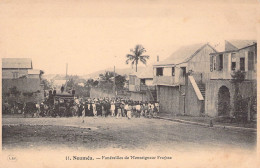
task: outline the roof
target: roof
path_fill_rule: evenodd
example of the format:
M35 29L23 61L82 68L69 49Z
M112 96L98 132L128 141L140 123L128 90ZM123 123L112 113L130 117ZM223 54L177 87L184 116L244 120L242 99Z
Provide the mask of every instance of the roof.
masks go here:
M29 69L28 72L29 75L39 75L40 74L40 70Z
M6 69L9 68L19 68L30 69L34 68L32 66L32 59L30 58L2 58L2 66L3 70L5 67Z
M153 67L151 66L147 66L147 67L142 70L142 71L137 72L133 72L129 75L134 75L141 79L153 78Z
M258 42L255 40L225 40L228 42L233 46L238 49L244 48L252 45Z
M175 65L187 62L191 59L200 51L205 47L208 46L212 48L215 52L217 52L212 46L207 43L206 44L200 43L201 44L197 44L186 46L184 46L180 48L176 51L170 56L163 61L158 62L155 64L153 65L173 65L173 64Z
M210 55L214 55L228 53L235 52L239 51L248 47L250 47L257 44L257 41L253 40L232 40L228 41L225 42L227 42L233 46L234 48L235 49L226 50L221 52L211 53L210 54Z

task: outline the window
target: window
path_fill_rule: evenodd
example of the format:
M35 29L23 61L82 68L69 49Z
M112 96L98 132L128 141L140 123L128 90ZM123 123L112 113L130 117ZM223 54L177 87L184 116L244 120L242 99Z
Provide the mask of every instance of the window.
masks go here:
M13 72L13 79L17 79L19 74L18 72Z
M181 67L182 71L182 74L184 78L186 75L186 67Z
M219 55L219 69L220 71L223 70L223 54Z
M156 68L156 76L163 76L163 68Z
M236 53L232 53L231 56L231 70L235 71L236 69Z
M129 79L129 85L135 85L135 77L134 76L130 76Z
M175 67L172 67L172 76L175 76Z
M240 69L241 71L245 71L245 58L240 58Z
M140 81L142 85L145 85L145 79L141 79Z
M213 56L210 56L210 72L214 71L213 70Z
M216 56L214 56L213 63L213 70L216 70Z
M253 69L254 71L254 52L248 52L248 70L252 71Z

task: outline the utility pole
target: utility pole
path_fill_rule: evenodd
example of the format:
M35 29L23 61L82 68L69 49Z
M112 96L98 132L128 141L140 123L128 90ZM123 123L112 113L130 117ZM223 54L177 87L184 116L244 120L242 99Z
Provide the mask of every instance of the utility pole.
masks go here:
M64 90L68 89L67 88L67 81L68 69L68 63L66 63L66 78L65 89Z
M114 66L114 80L113 83L114 81L113 89L115 97L116 95L116 85L115 80L116 80L115 76L116 78L115 71L115 64Z
M113 88L114 95L116 98L116 80L115 67L115 63L114 65L114 75ZM118 56L115 56L115 59L114 64L116 61L116 57Z

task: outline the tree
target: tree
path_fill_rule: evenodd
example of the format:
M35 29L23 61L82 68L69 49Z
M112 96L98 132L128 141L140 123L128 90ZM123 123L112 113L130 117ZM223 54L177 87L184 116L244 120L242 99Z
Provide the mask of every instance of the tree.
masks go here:
M231 82L233 83L235 88L234 99L234 115L236 118L245 120L247 116L247 114L245 110L245 108L247 104L248 103L244 101L246 100L243 100L241 95L240 93L239 86L245 79L245 72L238 70L240 71L235 71L232 75L231 73L232 78Z
M105 74L99 74L99 76L101 80L101 81L109 83L111 82L112 83L113 82L112 79L114 76L114 72L106 71Z
M129 64L129 61L133 67L134 63L136 67L136 73L137 71L137 66L140 60L143 64L147 65L146 64L148 58L149 59L150 56L146 55L141 55L146 52L145 48L141 45L136 45L135 48L130 50L133 54L128 54L126 55L127 61L126 59L126 64Z
M100 88L105 89L111 90L113 88L114 84L113 85L114 77L114 72L113 72L108 71L103 74L101 74L99 75L100 79L99 86ZM115 74L115 79L116 89L119 90L123 89L124 85L126 81L126 77L124 76L118 75L120 74Z
M126 77L124 76L118 75L115 77L115 81L117 90L122 90L124 87L126 81Z
M74 87L75 83L74 79L72 78L71 78L67 81L66 85L68 89L72 89Z
M42 79L42 83L44 87L44 90L48 90L52 88L51 83L46 79Z

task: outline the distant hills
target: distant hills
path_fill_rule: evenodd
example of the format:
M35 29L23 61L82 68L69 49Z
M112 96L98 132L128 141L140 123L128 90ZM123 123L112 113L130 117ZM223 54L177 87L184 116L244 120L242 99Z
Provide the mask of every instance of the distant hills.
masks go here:
M102 74L106 72L107 71L112 71L113 73L114 69L112 68L108 68L106 69L97 71L89 74L83 75L78 75L80 79L81 78L86 80L91 78L95 78L99 77L99 74ZM64 80L66 76L65 74L44 74L43 77L44 78L50 81L51 80ZM128 68L124 68L122 69L116 69L116 73L120 75L128 75L136 70L134 69ZM145 67L138 67L138 71L141 71L145 69Z

